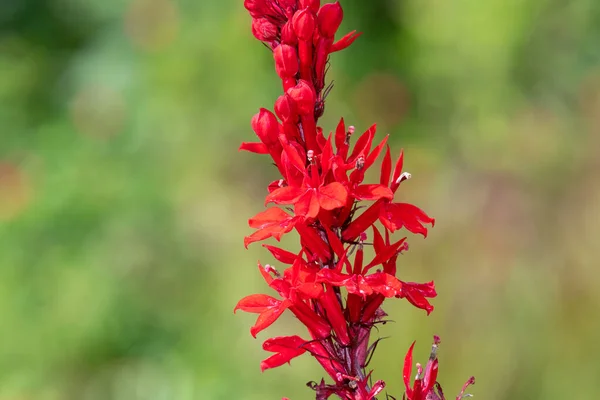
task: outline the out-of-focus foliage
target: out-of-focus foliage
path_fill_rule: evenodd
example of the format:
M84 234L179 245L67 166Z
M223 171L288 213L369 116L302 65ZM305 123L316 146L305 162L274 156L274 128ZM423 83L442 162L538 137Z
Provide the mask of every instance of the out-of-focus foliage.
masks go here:
M259 247L243 250L247 218L261 209L265 186L276 174L265 160L237 152L238 142L252 138L248 120L260 106L270 107L280 91L268 51L253 39L242 1L142 0L2 0L0 6L0 400L276 399L286 395L294 399L312 398L304 383L317 378L313 359L307 356L277 370L259 373L259 360L267 356L248 332L253 316L231 314L235 302L244 295L265 290L255 267L256 259L273 262ZM361 130L378 121L381 134L390 133L393 150L406 149L406 169L414 175L399 196L422 206L437 222L428 239L410 238L411 249L398 263L404 280L436 280L440 295L430 318L399 299L386 308L394 322L381 327L382 341L373 364L393 395L401 396L401 360L412 340L418 339L416 356L424 362L433 333L441 335L440 378L450 396L470 374L478 376L473 390L480 399L596 399L600 389L597 333L600 329L600 271L600 193L600 3L594 0L384 1L341 0L347 14L343 28L366 32L349 50L333 56L329 78L336 80L322 123L328 131L341 116ZM290 316L270 333L294 332L298 325Z

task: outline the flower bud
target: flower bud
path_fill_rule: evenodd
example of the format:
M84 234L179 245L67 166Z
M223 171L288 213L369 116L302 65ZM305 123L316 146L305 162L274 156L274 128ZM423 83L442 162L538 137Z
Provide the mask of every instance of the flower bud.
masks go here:
M282 43L294 46L298 43L298 39L294 31L291 21L286 22L281 29L281 41Z
M284 10L291 9L295 9L297 5L297 0L279 0L279 6Z
M284 94L279 97L275 103L274 109L278 117L284 122L290 120L297 118L297 112L295 103L288 94Z
M300 0L299 3L300 3L300 7L301 9L306 8L310 8L313 13L317 13L319 9L320 5L320 0Z
M296 35L299 39L307 41L312 39L315 28L315 18L313 13L308 9L297 10L292 19L293 28Z
M315 95L309 84L304 80L300 80L297 85L291 88L286 93L292 98L295 103L297 110L300 115L307 115L314 112L315 99Z
M299 65L297 53L295 48L289 45L281 44L274 49L273 53L275 64L276 71L280 78L287 78L295 76L298 73Z
M278 27L267 19L265 18L254 18L252 22L252 33L258 40L268 42L272 41L276 39L278 34Z
M250 15L254 18L258 18L263 17L266 11L266 5L265 0L245 0L244 3L244 7L249 11Z
M261 107L259 113L255 114L251 121L252 128L259 138L265 145L270 146L278 142L279 124L275 115L268 110Z
M318 24L319 30L322 36L327 37L334 37L334 36L342 21L343 17L343 11L341 6L337 0L335 3L328 3L324 5L321 8L318 13Z

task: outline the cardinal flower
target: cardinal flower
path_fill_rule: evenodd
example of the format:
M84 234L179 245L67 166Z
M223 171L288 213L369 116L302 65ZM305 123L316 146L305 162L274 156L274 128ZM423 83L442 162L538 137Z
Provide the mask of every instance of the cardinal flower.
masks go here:
M372 400L384 394L385 382L374 379L369 363L379 341L375 325L386 321L385 302L390 299L403 298L429 315L435 309L429 301L437 296L433 281L423 283L409 282L397 267L400 255L409 250L406 232L427 236L428 227L436 221L415 205L394 200L397 190L411 175L403 169L404 155L401 151L393 167L388 135L376 142L377 131L375 123L355 137L356 129L341 118L330 134L318 123L333 85L327 81L326 71L334 53L350 46L361 34L353 31L339 38L337 33L344 16L340 2L323 4L318 0L245 0L244 5L251 15L251 33L271 51L274 75L281 82L281 91L271 110L261 107L251 120L251 127L258 140L242 143L240 150L271 157L277 179L265 184L265 208L247 221L254 231L244 238L246 248L253 242L287 239L298 241L294 251L268 243L263 244L275 261L284 266L282 272L270 264L258 264L258 269L269 289L269 294L257 293L242 298L233 309L258 314L250 332L253 337L260 335L285 314L293 315L302 328L298 335L278 336L264 339L262 347L270 355L259 364L262 371L288 364L295 358L309 353L323 372L307 386L313 389L317 400L323 400L333 396L346 400ZM406 357L404 368L405 400L445 400L437 380L438 364L436 353L439 342L436 338L431 358L424 369L417 363L417 375L411 383L413 342ZM369 173L381 157L379 181L369 181Z

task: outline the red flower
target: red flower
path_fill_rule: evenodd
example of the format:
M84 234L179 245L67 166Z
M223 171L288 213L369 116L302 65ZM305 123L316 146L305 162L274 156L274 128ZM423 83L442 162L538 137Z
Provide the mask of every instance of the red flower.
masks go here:
M305 353L312 355L333 382L310 383L318 400L326 399L333 395L346 400L371 400L382 393L386 383L372 380L368 364L377 343L370 340L373 327L387 317L382 307L387 298L405 298L413 305L430 313L434 309L428 300L437 296L433 282L422 283L406 282L397 274L398 256L408 250L407 237L391 238L393 233L403 228L412 233L427 235L427 225L436 222L415 205L394 201L394 196L403 181L411 177L403 168L403 152L393 166L387 137L375 143L376 125L372 125L354 140L355 128L340 120L334 132L327 135L317 122L325 110L325 98L332 86L326 84L326 69L332 53L346 48L361 35L354 31L336 40L336 35L343 18L343 12L339 2L321 5L320 0L245 0L244 5L252 16L252 33L272 51L275 72L281 81L283 91L274 103L274 113L262 107L252 119L251 126L259 141L242 143L240 150L269 155L281 176L267 185L265 205L273 202L276 206L260 212L248 221L255 231L243 240L246 247L251 243L273 238L277 241L294 230L298 233L300 248L296 253L268 244L263 245L277 261L286 266L281 274L271 265L259 266L259 272L276 295L255 294L242 298L234 308L259 315L250 331L253 337L273 324L287 309L306 327L309 337L305 339L296 335L270 338L263 342L263 349L273 354L261 362L261 370L278 367ZM405 398L412 400L443 400L443 393L436 381L438 364L435 354L437 341L424 373L419 364L414 384L410 385L413 343L406 357L404 368ZM365 182L365 177L385 149L377 182ZM363 251L372 245L373 254ZM368 239L367 232L372 232L372 241Z
M408 400L445 400L441 385L436 381L438 372L438 365L437 352L440 341L439 336L434 336L434 341L428 362L427 363L424 374L421 364L417 363L417 373L412 386L410 384L412 369L412 354L415 342L412 343L406 355L404 363L403 378L406 390L403 399ZM474 377L471 377L464 385L461 392L456 398L456 400L461 400L462 398L470 396L464 393L467 387L475 383Z

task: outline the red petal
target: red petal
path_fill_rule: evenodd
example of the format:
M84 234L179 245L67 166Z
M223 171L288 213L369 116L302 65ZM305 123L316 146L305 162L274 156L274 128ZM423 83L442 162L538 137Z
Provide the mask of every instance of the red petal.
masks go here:
M303 247L308 249L312 253L316 256L322 261L327 261L332 256L330 249L328 242L327 244L314 229L310 228L303 224L299 224L295 227L301 238L301 243Z
M301 172L304 173L306 169L305 161L300 155L297 149L292 145L290 143L287 138L283 135L279 135L279 138L285 152L289 158L289 160L293 166Z
M385 244L382 236L378 229L373 225L373 236L374 234L373 243L374 249L376 254L382 251L386 246Z
M326 228L326 232L330 246L334 252L338 257L338 264L337 268L340 269L343 262L350 264L348 260L345 256L346 252L340 239L334 232Z
M270 251L274 258L281 262L285 264L293 264L299 256L288 251L271 245L263 244L263 248L264 247Z
M249 226L252 228L260 229L276 223L280 223L292 217L281 209L276 207L273 207L259 213L249 220Z
M372 143L376 130L376 124L374 124L366 131L360 136L355 145L352 153L348 160L349 163L353 163L359 155L366 155L370 150Z
M321 176L325 177L331 168L333 155L332 141L331 134L327 140L323 148L321 156L321 169L322 167Z
M254 142L244 142L240 145L239 150L243 150L259 154L269 154L269 152L268 148L264 143Z
M397 180L400 176L402 172L403 166L403 150L401 150L400 154L396 163L392 177L392 181L390 187L394 192L396 191L400 184L396 182Z
M403 296L412 304L418 308L426 310L428 315L433 311L434 307L428 302L427 297L431 298L436 296L437 294L433 285L433 281L426 284L419 284L408 282L403 282Z
M337 182L333 182L329 184L318 189L318 198L320 207L326 210L332 210L339 207L343 207L346 203L347 198L348 194L347 190L341 183Z
M352 241L359 235L363 232L367 230L370 226L374 224L380 214L381 202L377 202L372 205L366 210L357 218L351 223L348 226L342 233L342 239L346 241Z
M299 187L286 186L278 189L270 193L267 196L265 200L265 205L270 202L274 202L276 204L293 204L306 192L305 188L304 190Z
M362 271L364 275L370 268L388 261L392 257L393 257L397 254L400 247L404 242L407 238L403 238L398 241L390 246L386 246L384 249L380 249L380 251L376 252L376 255L372 261L372 262L367 265Z
M387 148L386 153L385 155L381 165L380 184L381 184L385 186L389 186L390 185L391 163L391 158L390 149L388 145Z
M435 220L431 218L422 210L412 204L404 203L388 203L381 210L380 220L383 225L392 232L404 227L411 232L422 234L425 238L427 235L427 229L422 225L425 224L430 223L434 225Z
M366 159L364 166L364 170L366 170L372 166L375 161L379 156L383 148L386 144L389 137L389 135L386 135L385 137L375 149L370 153Z
M416 342L415 340L410 347L405 357L403 371L403 378L406 390L406 394L408 395L409 399L412 397L412 391L410 387L411 374L412 370L412 355L414 346Z
M281 301L271 296L263 294L255 294L253 295L247 296L239 301L234 309L234 313L239 309L240 309L246 312L255 313L261 313L267 310L267 309L277 307L281 302Z
M429 392L432 388L437 379L438 369L438 360L434 359L433 361L429 361L426 367L424 376L423 381L423 388L425 393Z
M357 33L354 29L353 31L347 34L343 37L334 43L331 48L331 52L341 51L351 45L362 33Z
M359 185L353 192L354 197L359 200L375 201L384 198L389 200L393 199L393 192L386 186L378 184L368 184L364 185Z
M336 129L335 136L335 143L337 151L337 154L344 158L345 158L348 146L346 143L346 130L345 125L343 117L338 124ZM342 148L343 149L343 155L341 152Z
M379 273L372 274L365 277L365 280L374 292L378 293L388 298L394 297L402 294L403 287L402 282L395 277L386 273L378 272Z
M261 362L261 371L271 368L274 368L290 362L290 360L306 352L306 349L303 347L306 341L298 336L289 336L285 337L277 337L269 339L263 343L263 350L278 353Z
M326 291L321 295L319 303L324 307L328 321L329 321L341 344L347 345L351 342L348 334L348 329L345 318L343 314L341 306L335 293L333 290L332 286L328 285Z
M310 189L294 203L294 211L297 216L302 216L305 218L315 218L318 214L320 208L318 199L315 193L315 189Z
M277 240L280 240L282 236L292 230L297 221L296 217L292 217L276 206L258 214L249 220L250 227L260 229L244 239L245 248L251 243L273 237Z
M289 307L292 305L291 301L286 299L278 305L263 312L259 315L254 326L250 330L251 335L256 338L256 335L261 331L265 329L278 319L281 314Z

